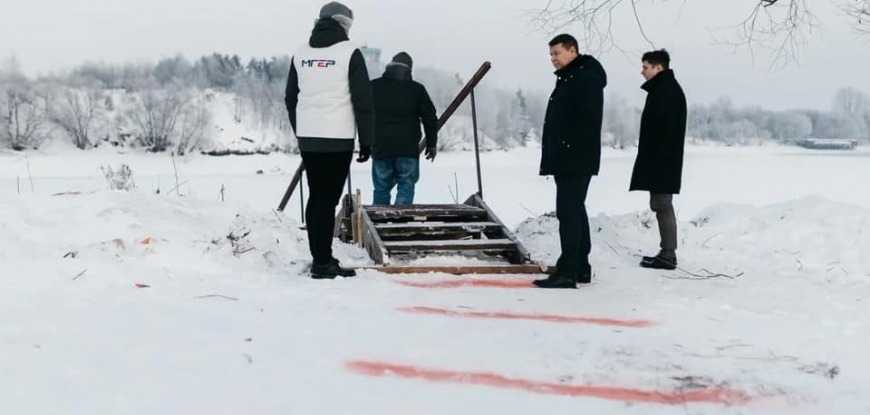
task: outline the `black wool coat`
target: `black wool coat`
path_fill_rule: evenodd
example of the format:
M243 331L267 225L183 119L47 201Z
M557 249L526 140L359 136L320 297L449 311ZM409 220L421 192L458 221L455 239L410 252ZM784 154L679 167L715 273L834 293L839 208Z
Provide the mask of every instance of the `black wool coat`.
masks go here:
M590 176L598 174L600 166L601 144L601 131L603 115L604 89L607 83L606 73L601 64L592 56L579 55L574 61L555 72L557 79L556 86L550 97L546 113L542 139L542 154L540 166L540 175L577 175Z
M671 69L662 72L643 84L642 88L648 92L644 109L642 114L637 158L634 167L630 187L630 191L639 190L667 194L680 194L687 118L687 106L685 96Z

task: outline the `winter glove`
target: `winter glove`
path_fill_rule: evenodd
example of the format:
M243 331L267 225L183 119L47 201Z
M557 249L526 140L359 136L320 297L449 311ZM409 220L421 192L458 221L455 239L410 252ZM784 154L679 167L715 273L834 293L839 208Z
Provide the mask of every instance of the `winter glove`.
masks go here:
M371 155L371 146L367 145L361 145L360 149L359 150L359 155L356 161L359 163L364 163L368 161L370 159Z
M437 150L435 146L427 146L425 150L425 157L427 160L434 161L435 158L437 154Z

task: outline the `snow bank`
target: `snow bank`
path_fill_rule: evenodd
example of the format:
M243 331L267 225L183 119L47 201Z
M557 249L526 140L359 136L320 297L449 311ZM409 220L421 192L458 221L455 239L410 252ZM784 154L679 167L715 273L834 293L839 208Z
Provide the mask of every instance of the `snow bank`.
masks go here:
M155 195L145 191L119 192L101 191L49 197L29 197L16 204L0 203L0 221L4 235L0 249L0 268L7 271L27 269L38 259L42 264L55 264L70 270L86 269L109 264L131 270L130 278L140 280L172 274L205 276L229 271L240 276L270 274L296 277L306 273L309 258L306 237L297 222L269 211L253 211L241 204L205 202L169 195ZM366 262L363 251L341 245L341 255Z
M870 210L817 197L806 198L759 208L747 205L718 204L703 210L695 218L679 223L680 247L678 253L682 265L698 269L707 264L717 264L722 272L731 274L773 272L789 275L797 275L829 282L852 283L870 283ZM655 214L647 211L611 217L603 214L590 219L593 244L593 262L606 267L610 263L635 264L641 255L654 255L657 251L659 237ZM558 223L554 213L523 221L517 232L537 261L553 264L559 256Z

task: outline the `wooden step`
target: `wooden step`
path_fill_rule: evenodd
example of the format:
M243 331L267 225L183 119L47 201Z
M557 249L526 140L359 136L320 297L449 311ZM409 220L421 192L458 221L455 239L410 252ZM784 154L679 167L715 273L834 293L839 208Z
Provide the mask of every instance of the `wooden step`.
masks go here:
M405 223L388 223L376 224L376 228L379 230L410 229L430 229L434 230L447 229L475 229L475 230L493 227L500 227L502 226L494 222L407 222Z
M471 239L469 240L448 240L426 241L385 241L384 245L391 254L395 252L406 252L410 251L423 252L458 251L492 252L517 250L516 243L508 239Z
M482 235L492 238L499 238L503 236L501 225L493 222L409 222L405 223L377 224L375 226L380 236L384 241L399 240L445 240L468 239L473 237L477 240Z
M416 210L449 209L480 209L478 207L467 204L416 204L412 205L366 205L364 206L367 211L398 210Z
M385 222L389 221L398 222L431 221L448 221L452 222L461 221L478 221L487 219L487 213L485 209L466 205L414 205L412 206L366 206L365 209L370 218L375 222Z
M530 274L544 274L546 270L535 264L522 264L520 265L480 265L458 266L380 266L357 268L360 269L367 269L390 274L418 274L439 273L457 275L466 275L470 274L487 275L507 275Z

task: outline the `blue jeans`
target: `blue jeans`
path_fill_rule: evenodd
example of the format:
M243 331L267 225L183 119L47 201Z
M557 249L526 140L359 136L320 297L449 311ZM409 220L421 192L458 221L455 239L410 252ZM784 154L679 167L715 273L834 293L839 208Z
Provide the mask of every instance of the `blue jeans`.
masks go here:
M419 158L397 157L396 158L378 159L373 159L372 172L372 176L374 187L373 203L376 205L390 205L392 187L398 187L395 202L396 205L408 205L413 204L416 183L419 179Z

